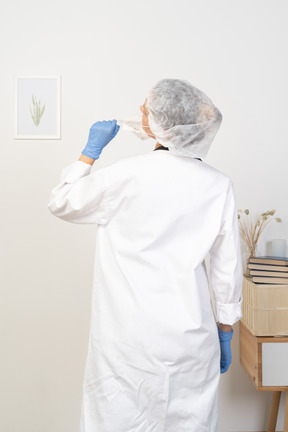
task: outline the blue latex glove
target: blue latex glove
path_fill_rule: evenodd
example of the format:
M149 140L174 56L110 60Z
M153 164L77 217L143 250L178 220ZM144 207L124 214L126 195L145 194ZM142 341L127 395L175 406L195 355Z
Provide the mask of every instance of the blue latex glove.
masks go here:
M234 333L233 328L231 332L226 332L222 331L217 325L220 344L221 351L220 366L220 371L221 373L225 373L228 369L232 361L232 357L230 345L230 342Z
M99 121L95 123L91 126L89 134L88 141L85 148L82 152L82 154L93 159L98 159L104 147L115 137L119 130L120 126L116 124L118 120L113 120L111 121Z

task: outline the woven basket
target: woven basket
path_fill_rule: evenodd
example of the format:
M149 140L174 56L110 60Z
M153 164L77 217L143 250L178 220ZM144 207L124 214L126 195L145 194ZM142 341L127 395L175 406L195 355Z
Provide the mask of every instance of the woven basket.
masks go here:
M279 285L257 284L253 283L250 278L244 276L243 281L243 292L242 321L254 336L288 336L288 285Z

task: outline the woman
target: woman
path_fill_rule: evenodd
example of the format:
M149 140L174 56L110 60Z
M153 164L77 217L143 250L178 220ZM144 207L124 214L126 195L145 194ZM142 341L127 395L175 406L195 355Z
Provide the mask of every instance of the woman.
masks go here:
M158 141L154 152L123 159L112 165L90 173L91 167L103 149L119 130L116 120L96 123L91 127L88 142L79 159L63 171L60 184L52 190L48 209L56 216L72 223L91 223L98 224L89 348L85 371L80 432L217 432L217 398L220 373L227 370L231 361L230 341L233 334L232 325L241 318L242 276L238 228L233 187L230 178L200 160L206 155L223 117L207 96L186 81L165 79L159 82L151 90L142 107L142 126L148 136ZM215 296L216 318L213 313L204 258L210 253L210 283Z

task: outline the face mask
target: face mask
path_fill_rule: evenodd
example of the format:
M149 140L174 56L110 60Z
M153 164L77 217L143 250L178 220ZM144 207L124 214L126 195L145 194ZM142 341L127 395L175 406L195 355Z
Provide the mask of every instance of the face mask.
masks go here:
M123 127L123 130L132 132L138 137L143 140L150 138L150 136L143 130L142 125L142 116L141 114L137 114L128 118L117 120L117 124ZM147 128L149 128L148 125Z

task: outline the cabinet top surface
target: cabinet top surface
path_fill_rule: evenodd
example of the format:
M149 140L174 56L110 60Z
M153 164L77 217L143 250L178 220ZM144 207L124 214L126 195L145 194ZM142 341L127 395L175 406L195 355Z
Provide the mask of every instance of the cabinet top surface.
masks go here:
M243 326L246 331L250 333L250 336L254 338L255 339L257 343L279 343L283 343L288 342L288 335L284 336L259 336L253 335L250 331L240 319L240 325Z

